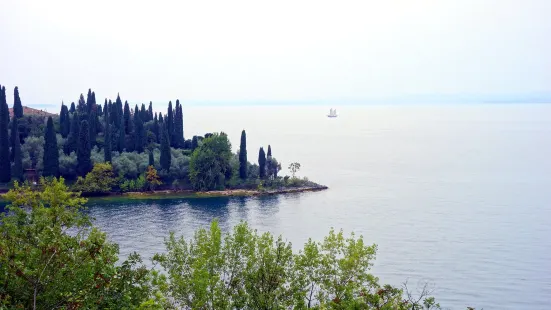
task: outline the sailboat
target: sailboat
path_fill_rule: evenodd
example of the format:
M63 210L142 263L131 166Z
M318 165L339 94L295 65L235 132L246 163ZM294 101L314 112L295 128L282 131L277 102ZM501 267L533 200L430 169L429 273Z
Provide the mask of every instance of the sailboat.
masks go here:
M331 118L333 118L337 117L336 109L330 109L330 111L328 115L327 116Z

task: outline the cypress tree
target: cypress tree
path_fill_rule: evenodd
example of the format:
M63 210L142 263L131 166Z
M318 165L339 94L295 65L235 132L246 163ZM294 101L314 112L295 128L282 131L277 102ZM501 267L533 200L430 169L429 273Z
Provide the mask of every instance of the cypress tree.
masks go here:
M13 150L14 158L14 162L12 172L12 177L17 180L22 180L23 178L22 154L21 148L20 139L15 139L15 144ZM16 117L14 117L13 121L16 125L14 126L17 126L18 121Z
M131 121L131 115L129 106L127 101L125 101L124 108L124 119L125 133L127 134L131 134L132 130Z
M147 122L148 120L148 112L146 111L145 104L142 103L140 111L140 117L143 122Z
M159 135L159 123L157 118L157 114L155 112L155 116L153 120L154 121L153 126L153 133L155 137L157 143L160 142Z
M43 166L44 164L43 176L52 176L57 177L59 174L59 155L58 151L56 135L55 131L52 117L48 117L47 124L44 139Z
M73 102L72 101L69 112L72 113L74 113L76 111L75 107L75 103Z
M9 182L11 178L10 155L10 147L8 134L9 110L6 99L6 92L5 88L0 85L1 89L0 90L0 182Z
M11 122L10 139L11 152L10 153L10 161L13 162L14 160L14 152L15 144L16 140L20 140L17 117L14 116Z
M175 145L178 147L183 148L185 143L185 141L183 133L183 121L182 106L177 99L176 104L175 114L174 125L174 133Z
M118 136L118 141L117 143L118 147L117 147L119 152L123 152L125 148L126 140L125 130L124 123L124 116L121 112L120 117L119 123L121 127L121 128L118 129L118 133L117 138Z
M88 113L88 109L86 103L84 99L83 94L81 94L77 106L77 112L80 118L79 121L86 120L87 120L88 116L87 111Z
M90 156L91 154L90 138L89 136L90 132L88 122L85 120L83 120L80 125L79 141L78 142L77 159L78 163L77 168L77 174L80 176L84 176L92 170L92 164Z
M104 161L107 162L112 162L111 145L112 144L111 137L111 131L110 124L109 113L107 108L104 108Z
M246 139L246 134L245 130L243 130L241 135L241 139L239 153L239 168L240 178L242 179L246 179L247 177L247 160Z
M175 143L174 134L174 118L172 105L171 101L169 102L167 118L164 123L166 125L169 138L170 146L174 147Z
M265 178L266 170L265 168L266 164L266 158L265 153L263 148L261 147L259 151L259 156L258 160L259 166L259 175L261 179L264 178Z
M107 113L104 111L107 111L109 109L110 103L109 105L106 97L104 104L103 109L102 115L103 114ZM107 112L108 114L110 113L108 112Z
M272 157L271 145L270 147L270 145L268 146L267 157Z
M89 116L89 121L88 119L89 124L90 136L90 144L92 148L95 145L96 141L98 123L99 121L97 117L96 108L95 103L94 106L91 110Z
M150 100L148 111L148 121L149 121L153 120L154 116L153 113L152 103Z
M69 135L66 143L65 150L64 150L67 155L71 153L72 152L76 152L78 147L78 142L80 130L79 126L80 124L78 112L74 112L73 115L71 122L70 134Z
M191 150L194 151L198 146L198 138L197 136L193 136L191 144Z
M163 123L162 126L161 143L160 152L161 150L160 158L160 162L162 169L168 172L170 168L171 162L170 142L168 133L167 124Z
M140 114L142 114L138 112L138 108L136 104L136 107L134 117L134 126L135 130L134 135L134 145L135 149L138 153L142 153L144 151L145 133L143 123Z
M98 104L96 105L97 109L97 116L102 116L103 114L102 108L101 104Z
M22 118L23 116L23 109L22 104L20 98L18 87L16 86L14 89L14 103L13 108L14 118Z
M154 161L153 150L150 150L149 154L149 158L148 158L149 160L148 165L150 166L154 166Z
M60 134L61 134L63 138L67 138L70 132L70 122L69 111L67 107L62 103L60 114Z

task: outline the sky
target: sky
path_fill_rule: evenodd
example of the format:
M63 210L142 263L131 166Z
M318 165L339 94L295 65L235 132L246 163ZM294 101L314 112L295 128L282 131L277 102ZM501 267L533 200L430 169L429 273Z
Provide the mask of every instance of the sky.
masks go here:
M115 99L117 93L130 102L167 102L177 98L184 103L211 102L364 102L394 98L488 98L532 94L551 94L551 0L471 0L291 1L162 1L96 0L92 1L58 0L3 0L0 6L0 83L7 88L8 103L13 101L13 87L18 85L24 105L59 105L63 99L68 104L91 87L100 102L105 98Z

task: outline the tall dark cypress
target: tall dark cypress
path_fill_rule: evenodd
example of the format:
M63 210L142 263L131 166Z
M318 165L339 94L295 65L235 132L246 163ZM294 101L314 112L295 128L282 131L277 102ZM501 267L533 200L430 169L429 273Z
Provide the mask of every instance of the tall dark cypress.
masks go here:
M10 155L10 147L8 133L9 111L6 99L6 92L5 87L0 86L0 182L4 183L9 182L11 178Z
M81 94L77 106L77 112L80 118L80 121L85 120L87 120L88 116L88 110L83 94Z
M170 146L175 147L174 130L174 118L172 104L170 100L168 107L168 111L166 120L164 122L167 128L167 132L170 140L169 139Z
M107 162L112 162L111 145L112 141L111 140L111 129L110 124L109 113L107 108L104 108L104 161Z
M259 156L258 160L259 166L259 174L260 178L265 178L266 172L266 156L263 148L261 147L259 151Z
M131 122L132 122L131 118L131 114L128 102L126 101L125 100L124 107L124 119L125 133L127 134L131 134L132 130L132 126Z
M271 145L268 145L267 157L272 157Z
M20 140L20 137L18 125L18 118L14 116L11 122L10 139L11 152L10 153L10 161L14 162L14 151L16 140Z
M105 112L105 111L110 108L109 107L109 106L107 98L106 98L104 103L102 115L103 114L107 113ZM110 112L106 112L108 113Z
M176 147L183 148L185 144L184 134L183 129L183 121L182 106L177 99L176 104L175 114L174 125L174 135L175 143Z
M78 142L80 131L80 122L78 112L74 112L73 115L71 122L70 134L69 134L64 150L66 154L70 154L72 152L76 152L78 147Z
M117 148L119 152L123 152L125 150L126 144L126 139L124 123L124 116L121 112L120 117L119 123L121 127L118 130L118 131L117 138L118 136Z
M13 109L14 117L18 118L22 118L23 116L23 108L20 97L18 88L17 85L14 89L14 102Z
M162 126L161 143L160 152L161 150L160 158L160 162L162 169L168 172L170 169L171 161L170 142L168 133L167 124L163 123Z
M154 115L153 114L152 102L150 100L148 111L148 121L154 120L153 119Z
M88 122L85 120L83 120L80 125L79 141L78 142L77 159L78 163L77 168L77 174L80 176L84 176L92 170L92 162L90 157L91 155L90 137L89 136L90 132Z
M103 114L103 112L101 104L98 104L96 105L97 109L97 116L102 116Z
M150 166L154 166L154 157L153 150L151 150L149 151L148 160L148 165Z
M242 179L246 179L247 177L247 157L246 134L245 130L243 130L241 136L240 146L239 153L239 168L240 178Z
M146 111L145 104L142 103L140 110L140 117L143 122L147 122L148 120L148 112Z
M22 154L21 148L20 139L15 139L15 143L14 147L12 151L14 156L14 160L12 172L12 177L17 180L22 180L23 178ZM17 127L18 120L15 116L12 121L15 123L15 127Z
M74 113L76 110L74 101L73 103L72 101L69 112L72 113Z
M198 138L197 136L193 136L191 144L191 150L194 151L198 146Z
M135 149L138 153L142 153L144 150L145 138L145 133L143 123L141 118L141 114L138 110L137 104L136 107L134 115L134 140L134 145Z
M155 137L157 143L160 142L159 133L159 123L157 118L157 114L155 112L155 116L153 120L154 121L153 126L153 133Z
M94 106L90 111L89 118L88 123L89 121L90 139L90 144L92 148L96 143L96 141L98 122L96 108L95 103Z
M47 124L44 139L43 166L44 164L43 172L43 176L52 176L57 177L59 174L59 155L58 151L56 135L55 131L52 117L48 117Z
M60 114L60 134L61 134L63 138L67 138L70 132L70 120L68 108L62 103Z

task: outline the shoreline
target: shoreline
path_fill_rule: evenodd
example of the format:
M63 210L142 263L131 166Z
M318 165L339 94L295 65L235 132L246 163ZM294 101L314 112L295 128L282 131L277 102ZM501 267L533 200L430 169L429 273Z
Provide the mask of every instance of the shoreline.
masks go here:
M115 197L136 198L153 198L157 197L161 198L167 196L177 196L183 198L203 198L226 197L253 197L275 195L292 193L313 192L327 190L327 186L320 185L318 186L310 186L291 188L284 188L272 190L262 190L240 189L233 189L214 191L204 191L182 190L162 190L147 192L137 192L117 193L113 193L102 196L94 196L98 198Z

